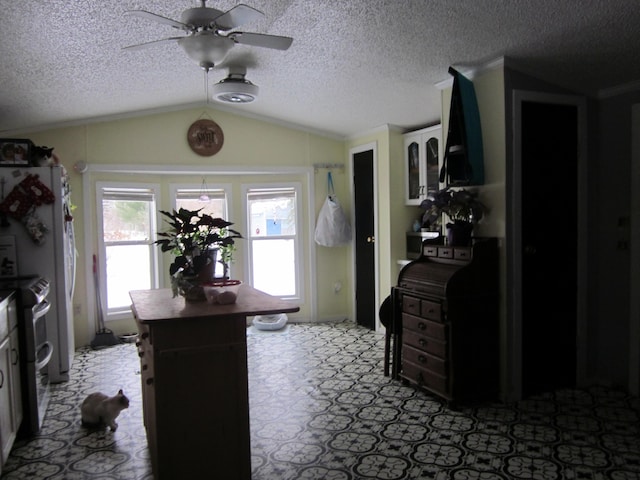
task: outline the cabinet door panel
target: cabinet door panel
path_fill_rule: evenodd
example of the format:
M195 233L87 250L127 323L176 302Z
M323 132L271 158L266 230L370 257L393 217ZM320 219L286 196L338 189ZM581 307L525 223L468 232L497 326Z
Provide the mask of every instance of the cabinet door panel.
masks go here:
M14 434L16 433L20 426L23 417L22 396L20 370L20 355L19 346L18 329L14 328L11 332L10 337L10 344L11 392L12 404L13 408L12 413L12 422Z
M404 161L405 205L419 205L431 193L436 191L440 188L439 179L439 171L442 161L441 124L408 133L404 135Z
M11 409L10 376L11 367L10 356L10 345L8 336L0 343L0 440L2 449L1 456L1 463L4 463L8 457L12 445L10 440L13 432Z

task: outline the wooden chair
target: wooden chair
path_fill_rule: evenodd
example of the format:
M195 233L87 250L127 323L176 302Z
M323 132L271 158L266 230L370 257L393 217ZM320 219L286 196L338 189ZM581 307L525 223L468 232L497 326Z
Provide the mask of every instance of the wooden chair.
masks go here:
M384 375L389 376L389 371L390 365L395 365L396 358L395 357L395 348L393 357L391 353L392 343L393 341L394 348L397 341L397 338L394 326L395 322L393 320L393 305L392 296L390 295L382 303L379 310L379 318L382 324L385 328L384 366Z

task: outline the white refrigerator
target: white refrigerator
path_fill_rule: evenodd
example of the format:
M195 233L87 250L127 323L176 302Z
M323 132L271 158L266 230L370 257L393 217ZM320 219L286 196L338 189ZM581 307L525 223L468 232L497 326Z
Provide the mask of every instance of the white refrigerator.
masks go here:
M49 382L56 383L69 380L69 372L73 359L75 347L72 303L76 268L76 253L68 178L64 167L58 165L43 167L0 167L0 236L15 237L15 264L13 269L4 269L4 278L13 273L20 277L36 275L47 279L50 284L50 291L47 299L51 305L46 321L48 339L53 345L53 355L48 365Z

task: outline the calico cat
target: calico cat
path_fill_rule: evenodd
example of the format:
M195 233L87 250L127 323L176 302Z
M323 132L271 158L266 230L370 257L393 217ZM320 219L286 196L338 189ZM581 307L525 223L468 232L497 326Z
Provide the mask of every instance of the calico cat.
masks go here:
M90 427L95 427L103 425L109 426L112 432L116 430L118 425L115 420L122 410L129 407L129 400L124 394L121 388L116 395L111 397L99 392L88 395L81 405L81 416L83 426Z

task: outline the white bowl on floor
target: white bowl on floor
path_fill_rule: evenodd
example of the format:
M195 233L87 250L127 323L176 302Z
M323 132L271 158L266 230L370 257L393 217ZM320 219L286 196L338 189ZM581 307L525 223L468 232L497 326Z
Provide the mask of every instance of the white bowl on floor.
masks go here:
M288 318L284 312L280 314L270 315L259 315L254 317L253 321L253 325L256 329L261 330L280 330L286 325Z

